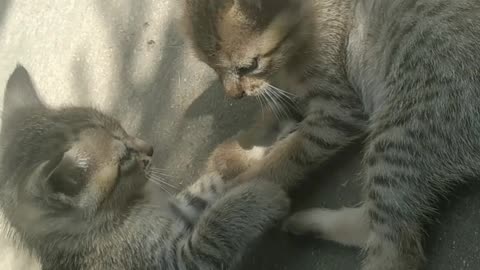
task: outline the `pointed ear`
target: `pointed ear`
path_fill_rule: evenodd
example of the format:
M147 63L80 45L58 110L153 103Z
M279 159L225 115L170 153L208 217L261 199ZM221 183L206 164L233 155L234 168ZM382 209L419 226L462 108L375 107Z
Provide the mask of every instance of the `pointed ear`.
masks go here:
M7 114L11 113L15 110L20 108L44 106L38 97L33 83L31 78L27 70L21 65L17 65L16 69L15 69L8 80L5 92L4 101L3 111Z
M43 162L34 171L31 176L31 181L35 183L34 188L37 192L40 191L43 196L59 195L70 197L72 197L78 194L86 184L86 176L83 168L77 166L76 162L73 156L72 156L67 152L60 155L51 160Z

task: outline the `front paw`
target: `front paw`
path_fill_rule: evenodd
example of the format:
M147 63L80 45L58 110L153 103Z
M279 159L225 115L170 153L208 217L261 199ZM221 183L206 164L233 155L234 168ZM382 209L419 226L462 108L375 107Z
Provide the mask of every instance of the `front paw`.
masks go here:
M263 175L261 169L260 171L261 166L253 166L248 169L231 180L230 181L238 184L243 183L255 181L262 181L266 179L265 175Z
M311 235L315 237L336 242L348 246L363 247L366 243L369 233L369 224L368 220L365 216L364 208L344 208L340 210L334 210L318 208L297 212L287 219L283 226L284 230L295 235Z
M305 210L307 211L302 211L295 213L286 220L283 225L283 230L294 235L313 235L319 238L322 238L322 229L319 223L321 223L322 217L310 210Z
M207 168L208 172L216 172L220 174L224 179L231 179L237 176L248 169L249 165L249 160L247 150L243 149L240 145L236 139L230 139L219 145L213 152L210 156L208 161Z

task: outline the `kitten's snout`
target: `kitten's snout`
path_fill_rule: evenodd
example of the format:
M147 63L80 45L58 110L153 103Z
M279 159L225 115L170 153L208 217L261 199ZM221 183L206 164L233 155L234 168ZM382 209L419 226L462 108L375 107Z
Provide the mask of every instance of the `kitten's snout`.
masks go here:
M145 153L146 155L150 157L152 157L154 153L154 149L153 146L150 145L146 148Z
M235 99L239 99L243 98L246 94L244 90L240 87L238 85L234 85L224 84L227 96L228 96Z
M244 97L245 96L245 92L243 91L239 91L234 93L230 96L235 99L240 99Z
M142 156L141 159L142 164L144 169L149 167L151 163L152 159L150 156Z
M134 148L138 151L150 158L152 157L154 153L154 149L153 146L142 140L137 138L136 137L133 141Z
M237 77L229 76L223 76L222 79L224 88L227 96L231 98L238 99L243 98L246 94L246 93L242 87Z

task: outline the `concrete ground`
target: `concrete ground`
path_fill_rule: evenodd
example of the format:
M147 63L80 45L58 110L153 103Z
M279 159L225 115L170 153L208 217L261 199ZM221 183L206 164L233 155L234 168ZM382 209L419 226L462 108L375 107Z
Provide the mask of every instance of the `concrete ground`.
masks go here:
M194 59L178 33L178 0L48 0L0 0L0 89L4 89L7 78L19 61L33 73L41 97L49 104L56 106L70 104L97 106L121 119L128 130L153 143L156 149L155 166L167 169L181 185L194 180L206 158L215 145L247 126L258 105L249 100L233 101L225 99L220 85L211 70ZM429 231L427 243L429 269L441 270L480 269L480 187L467 187L442 207L442 213ZM324 241L290 236L274 229L248 254L238 269L259 270L359 269L360 257L358 250L343 247ZM358 189L359 147L354 147L337 158L311 177L311 181L295 194L295 209L314 206L335 207L355 204L359 200ZM17 248L0 231L0 269L38 269L25 253Z

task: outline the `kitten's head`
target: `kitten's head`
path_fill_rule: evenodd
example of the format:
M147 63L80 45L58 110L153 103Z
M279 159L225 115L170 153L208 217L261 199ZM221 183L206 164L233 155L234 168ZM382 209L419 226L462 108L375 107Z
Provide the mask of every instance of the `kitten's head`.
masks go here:
M246 95L251 96L258 95L268 87L274 76L287 66L299 47L307 39L308 27L305 26L311 17L307 9L309 0L186 0L184 19L187 34L199 59L206 63L217 72L222 81L227 94L232 97L239 98Z
M2 144L0 186L8 201L3 203L9 213L12 223L19 225L37 222L45 217L59 217L70 222L82 222L96 216L101 211L112 213L115 208L125 207L140 194L146 181L146 174L154 149L144 142L127 134L116 120L90 108L76 108L52 109L47 107L39 100L29 75L23 67L18 66L8 81L5 93L2 121L1 144Z

